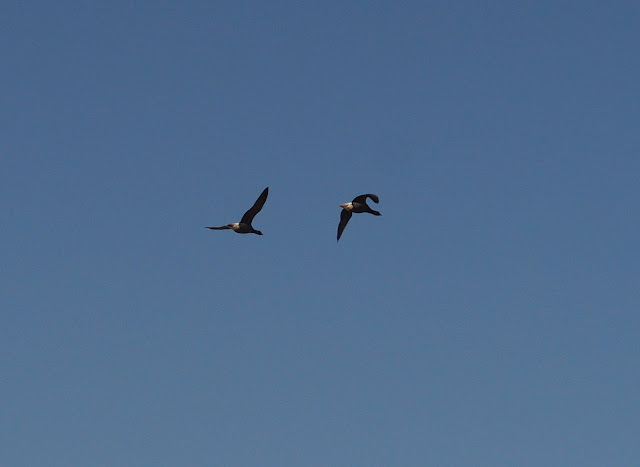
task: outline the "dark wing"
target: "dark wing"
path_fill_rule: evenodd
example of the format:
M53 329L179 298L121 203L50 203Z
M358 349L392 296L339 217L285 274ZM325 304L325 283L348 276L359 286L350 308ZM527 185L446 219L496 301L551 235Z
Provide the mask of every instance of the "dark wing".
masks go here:
M352 216L352 212L345 209L341 210L340 221L338 228L337 235L337 240L338 242L347 224Z
M379 203L379 199L377 195L373 194L363 194L358 196L353 199L353 202L358 203L366 203L366 199L369 198L375 203L377 204Z
M264 205L268 195L268 187L263 191L254 204L243 216L240 223L250 224L255 216L261 210Z
M230 229L232 228L227 225L223 226L217 227L204 227L213 230L221 230L226 229Z

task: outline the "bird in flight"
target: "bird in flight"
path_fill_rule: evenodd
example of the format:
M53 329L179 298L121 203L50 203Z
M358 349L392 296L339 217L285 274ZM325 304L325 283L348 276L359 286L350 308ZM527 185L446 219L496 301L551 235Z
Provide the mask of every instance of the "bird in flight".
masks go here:
M381 213L370 208L365 201L369 198L377 204L379 200L378 196L374 194L363 194L354 198L352 202L345 203L340 205L342 208L337 234L338 242L347 224L351 218L353 213L361 213L366 212L377 216L381 216Z
M221 230L230 229L241 234L253 233L259 235L263 235L262 232L253 228L252 223L253 219L260 211L264 205L268 195L269 188L266 187L251 208L245 212L240 222L232 223L218 227L205 227L212 230Z

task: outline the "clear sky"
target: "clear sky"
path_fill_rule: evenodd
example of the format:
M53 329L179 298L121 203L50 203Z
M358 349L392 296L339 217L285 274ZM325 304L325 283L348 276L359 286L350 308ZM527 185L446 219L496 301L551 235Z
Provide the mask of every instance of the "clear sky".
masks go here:
M640 221L640 3L633 1L372 1L75 2L3 1L0 7L0 133L1 177L0 466L400 465L563 466L635 465L640 458ZM339 243L335 239L341 204L367 192L379 194L381 217L355 214ZM254 224L265 236L203 229L237 221L267 185L271 194Z

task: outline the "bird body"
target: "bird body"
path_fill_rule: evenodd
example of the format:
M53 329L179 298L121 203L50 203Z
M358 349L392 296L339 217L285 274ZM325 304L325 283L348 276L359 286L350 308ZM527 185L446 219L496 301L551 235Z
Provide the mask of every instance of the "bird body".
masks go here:
M353 213L369 213L376 216L381 216L381 213L368 206L366 202L367 198L371 199L375 204L379 203L379 199L377 195L373 194L363 194L354 198L351 202L345 203L338 205L343 209L341 212L337 235L338 242L347 224L351 218Z
M216 227L205 227L212 230L223 230L230 229L237 233L242 234L253 233L259 235L263 235L261 231L254 229L252 225L252 221L257 214L261 210L265 203L268 195L268 187L263 190L263 191L254 204L243 216L240 222L225 224L227 225Z

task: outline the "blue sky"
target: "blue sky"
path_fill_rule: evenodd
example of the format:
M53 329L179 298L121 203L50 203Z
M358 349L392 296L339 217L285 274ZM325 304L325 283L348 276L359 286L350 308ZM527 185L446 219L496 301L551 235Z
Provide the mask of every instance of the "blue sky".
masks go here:
M640 319L639 179L640 169L640 8L636 2L379 2L7 2L0 7L1 99L0 125L2 229L0 360L2 375L0 406L0 465L524 465L632 465L638 462ZM381 216L355 215L337 245L338 205L366 191L379 194ZM265 236L209 231L202 227L237 221L267 185L270 199L253 223Z

